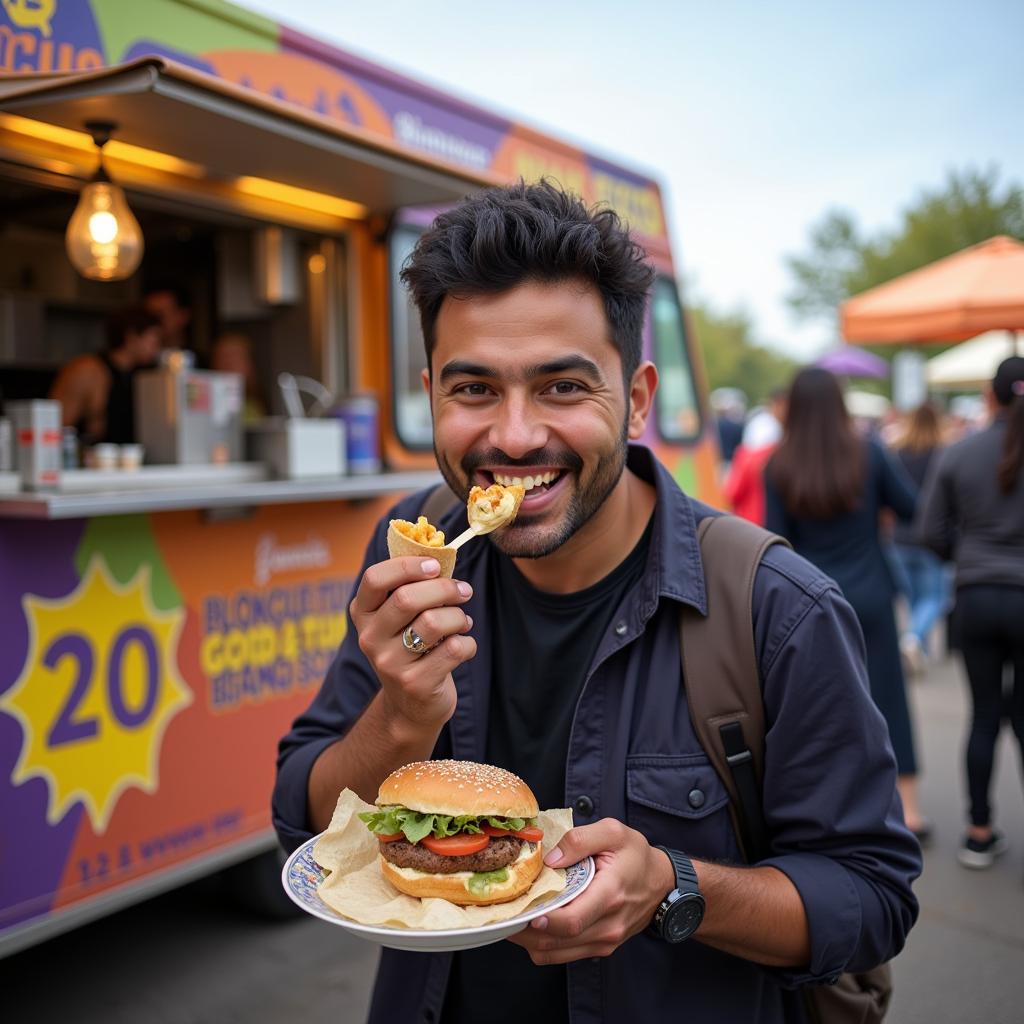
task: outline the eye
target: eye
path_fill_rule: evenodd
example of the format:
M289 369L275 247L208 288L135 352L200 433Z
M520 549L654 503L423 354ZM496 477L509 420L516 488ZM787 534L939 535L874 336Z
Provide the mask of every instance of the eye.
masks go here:
M487 385L477 382L471 382L456 386L451 393L459 396L468 397L485 397L489 392Z
M566 380L557 381L550 385L548 390L553 394L557 396L571 396L580 393L583 389L581 385L575 382Z

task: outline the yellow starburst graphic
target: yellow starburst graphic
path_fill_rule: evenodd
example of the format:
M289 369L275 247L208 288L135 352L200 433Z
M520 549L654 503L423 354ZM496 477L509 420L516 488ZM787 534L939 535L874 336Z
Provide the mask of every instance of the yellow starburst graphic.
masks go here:
M25 737L11 780L16 785L36 776L45 779L49 790L47 821L55 825L75 803L82 802L97 834L104 832L121 794L133 786L151 794L158 788L159 753L164 732L173 717L192 702L192 694L177 671L178 643L185 616L182 608L158 612L151 598L149 565L143 565L125 587L117 584L100 555L95 555L79 585L67 596L54 600L28 594L21 600L30 629L26 661L13 687L0 698L0 708L18 719Z

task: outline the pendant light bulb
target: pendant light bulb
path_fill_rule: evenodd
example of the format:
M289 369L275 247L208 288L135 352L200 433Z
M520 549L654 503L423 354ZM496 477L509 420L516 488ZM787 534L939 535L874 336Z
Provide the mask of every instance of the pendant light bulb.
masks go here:
M144 247L141 229L128 204L123 190L111 181L102 162L102 148L114 126L89 124L100 151L100 162L95 176L83 188L76 208L68 224L65 238L67 255L78 272L88 279L108 281L126 279L137 269L143 255Z

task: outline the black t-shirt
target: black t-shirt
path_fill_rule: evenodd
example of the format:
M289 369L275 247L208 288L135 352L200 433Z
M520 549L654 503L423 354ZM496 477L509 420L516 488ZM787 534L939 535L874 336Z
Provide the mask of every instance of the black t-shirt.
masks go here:
M486 761L518 774L531 786L541 808L564 806L565 764L574 712L594 654L619 604L643 574L653 528L653 517L639 542L621 564L601 581L580 592L556 595L535 589L508 558L498 553L493 560L487 585L494 617L492 677ZM484 1019L490 1024L522 1024L524 1019L558 1020L568 1018L567 976L565 966L536 967L523 948L504 941L455 954L441 1024L474 1024Z

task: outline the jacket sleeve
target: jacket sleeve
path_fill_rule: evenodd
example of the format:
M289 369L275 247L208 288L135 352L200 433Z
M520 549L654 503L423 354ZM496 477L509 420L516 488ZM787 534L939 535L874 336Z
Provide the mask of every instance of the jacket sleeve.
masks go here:
M765 525L766 529L783 537L792 543L795 541L794 534L794 524L786 509L780 493L769 478L767 463L763 470L763 479L765 499Z
M346 610L346 632L339 649L311 706L297 718L288 733L279 743L276 780L272 796L272 820L282 846L290 852L312 836L308 822L307 799L307 783L312 766L323 750L343 737L362 713L379 688L379 682L371 666L359 648L357 634ZM387 558L386 531L389 516L385 517L377 527L357 577L357 582L369 566Z
M760 585L761 662L766 714L764 809L773 855L763 862L785 873L798 889L806 910L811 940L811 961L804 971L771 970L780 983L793 985L833 980L842 972L870 969L898 954L919 911L911 886L921 869L920 846L904 825L896 787L896 766L884 720L869 695L863 639L857 619L832 582L821 576L797 597L780 572L769 586ZM774 555L783 564L798 565L791 551Z
M919 540L943 559L951 559L955 545L957 512L956 498L950 471L950 453L947 449L936 459L925 481L915 527Z
M903 521L910 522L914 519L917 503L917 487L903 465L898 461L881 445L873 443L879 475L881 505L890 509Z

